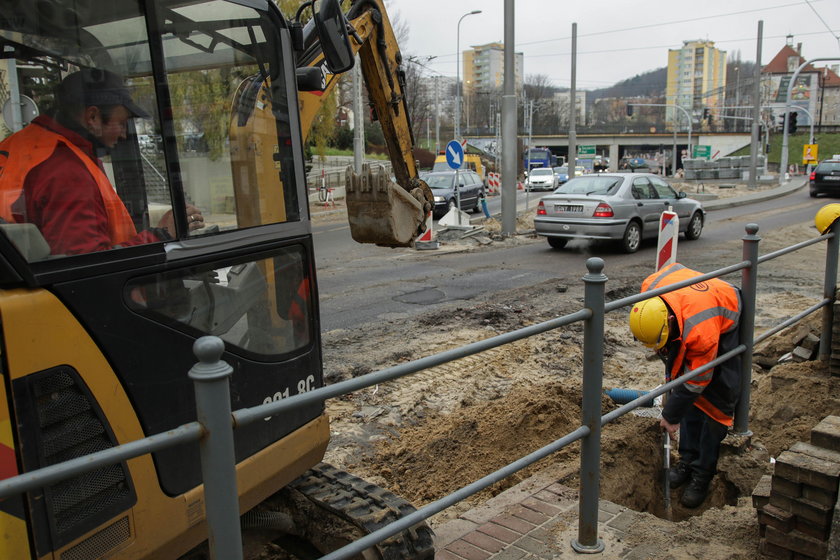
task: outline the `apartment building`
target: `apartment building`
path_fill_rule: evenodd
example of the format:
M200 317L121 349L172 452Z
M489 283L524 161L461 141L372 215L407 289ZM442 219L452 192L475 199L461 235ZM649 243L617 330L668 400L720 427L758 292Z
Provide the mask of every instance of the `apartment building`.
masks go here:
M504 44L496 42L483 45L474 46L469 50L463 51L463 95L468 96L477 92L485 92L502 90L504 82ZM522 52L514 54L515 64L515 87L517 92L521 91L523 80L524 56Z
M726 82L726 52L715 48L712 41L694 40L696 41L685 41L681 49L669 49L666 94L666 103L678 105L696 119L702 116L704 108L723 105ZM666 107L666 120L670 126L680 129L687 127L685 114L682 110L671 107Z

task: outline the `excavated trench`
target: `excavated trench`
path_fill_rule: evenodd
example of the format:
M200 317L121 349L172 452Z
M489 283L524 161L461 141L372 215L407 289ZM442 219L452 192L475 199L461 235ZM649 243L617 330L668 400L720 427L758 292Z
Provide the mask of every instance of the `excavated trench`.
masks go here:
M465 401L457 410L445 415L426 415L411 427L403 427L398 435L387 438L376 446L375 456L363 462L377 465L377 473L367 473L416 505L422 505L450 493L576 429L580 421L580 392L559 383L549 383L534 387L515 387L501 400L471 404ZM601 498L632 509L665 518L662 438L657 419L629 414L605 426L602 431ZM571 488L578 488L579 444L573 444L476 495L475 504L494 496L539 471L547 469L556 474L559 482ZM722 473L714 478L709 497L700 508L689 510L678 504L682 489L671 490L672 520L679 521L701 513L709 508L736 504L739 489ZM605 397L603 403L605 412L615 405Z

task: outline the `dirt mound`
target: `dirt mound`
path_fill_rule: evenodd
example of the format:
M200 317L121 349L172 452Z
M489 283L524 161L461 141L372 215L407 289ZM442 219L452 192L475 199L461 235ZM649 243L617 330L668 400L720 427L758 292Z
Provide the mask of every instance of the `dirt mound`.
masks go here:
M581 392L558 383L513 388L503 400L463 406L448 415L432 415L421 425L400 431L398 437L382 442L377 450L377 462L388 466L381 474L387 479L390 486L413 503L426 503L456 490L549 443L579 426ZM534 469L530 468L504 480L488 490L490 497L532 475Z

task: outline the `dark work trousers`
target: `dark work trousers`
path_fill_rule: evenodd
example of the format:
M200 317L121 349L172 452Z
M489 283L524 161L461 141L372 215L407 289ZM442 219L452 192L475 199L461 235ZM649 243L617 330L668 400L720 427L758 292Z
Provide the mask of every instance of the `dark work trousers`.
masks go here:
M681 461L689 465L694 476L707 481L714 476L719 455L720 444L727 434L728 427L712 419L699 409L692 406L680 423L679 453Z
M692 404L680 423L680 437L679 446L680 460L691 467L693 475L708 481L714 476L719 455L720 444L727 434L728 427L712 419ZM740 375L731 375L732 372L740 372L741 366L741 355L731 358L716 368L715 375L721 375L726 372L731 374L724 377L730 380L734 385L726 388L733 411L740 394ZM724 353L738 346L738 327L732 331L722 335L719 344L719 355Z

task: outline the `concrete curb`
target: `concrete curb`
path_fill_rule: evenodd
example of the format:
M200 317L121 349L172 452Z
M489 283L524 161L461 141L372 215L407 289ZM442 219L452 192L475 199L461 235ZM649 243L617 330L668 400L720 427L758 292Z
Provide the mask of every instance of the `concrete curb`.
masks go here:
M796 191L802 188L808 184L808 177L798 177L778 187L768 190L726 199L717 199L706 201L702 203L705 210L710 211L735 207L757 202L768 200L786 195Z

